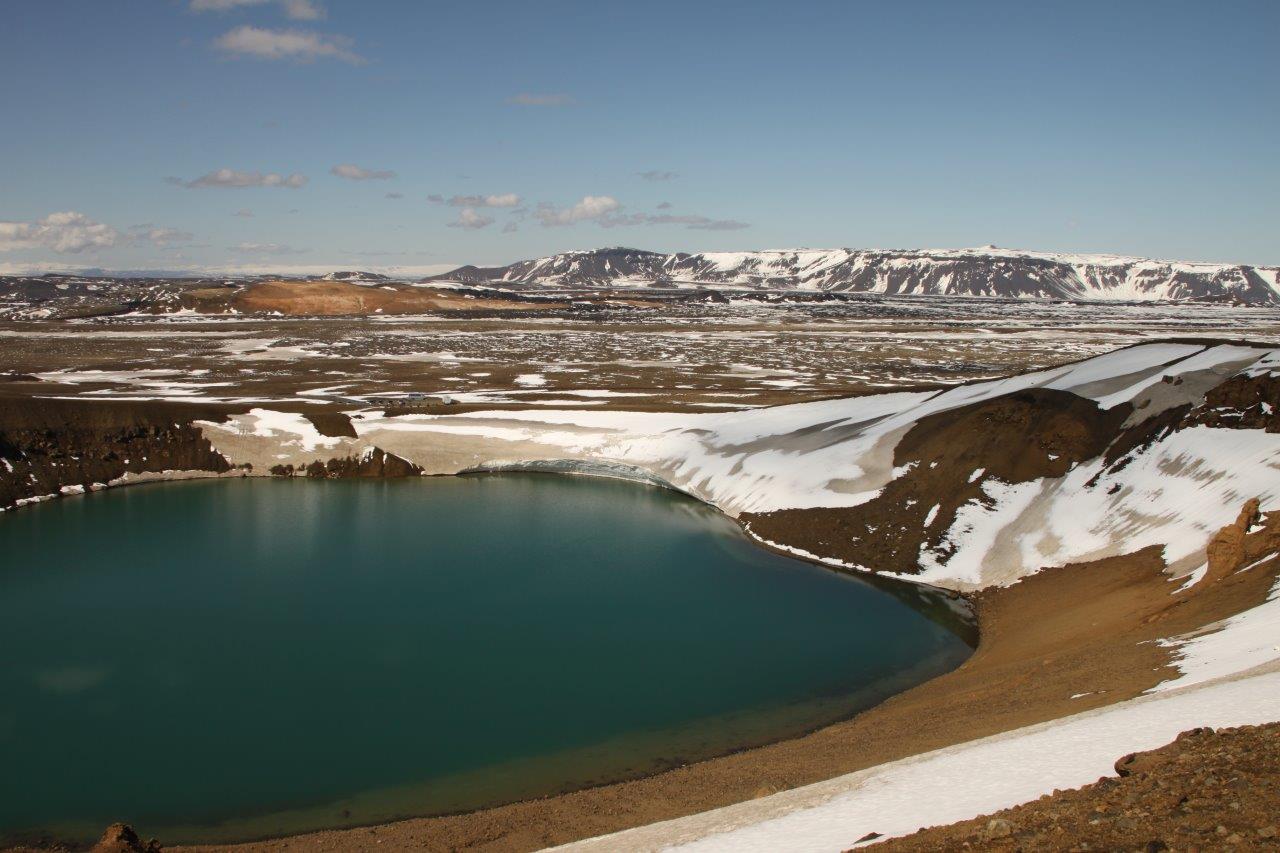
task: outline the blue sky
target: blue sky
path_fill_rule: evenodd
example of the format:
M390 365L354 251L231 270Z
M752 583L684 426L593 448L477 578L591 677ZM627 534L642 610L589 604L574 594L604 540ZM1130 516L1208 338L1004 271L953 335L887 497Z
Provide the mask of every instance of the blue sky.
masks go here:
M0 116L0 271L32 266L183 269L442 268L464 263L494 263L607 244L687 251L793 247L950 247L982 245L1280 265L1280 78L1273 58L1280 3L788 2L381 2L346 0L10 1L0 35Z

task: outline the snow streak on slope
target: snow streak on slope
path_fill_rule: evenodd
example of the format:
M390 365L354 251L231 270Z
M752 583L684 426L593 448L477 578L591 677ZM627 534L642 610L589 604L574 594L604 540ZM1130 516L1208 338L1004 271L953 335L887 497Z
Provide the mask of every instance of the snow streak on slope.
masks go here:
M1115 256L1042 253L985 247L954 250L777 250L731 253L665 254L622 248L573 252L491 268L463 267L430 280L536 287L667 286L697 286L899 294L1136 301L1185 300L1233 301L1256 305L1280 305L1279 269L1236 264L1191 263Z

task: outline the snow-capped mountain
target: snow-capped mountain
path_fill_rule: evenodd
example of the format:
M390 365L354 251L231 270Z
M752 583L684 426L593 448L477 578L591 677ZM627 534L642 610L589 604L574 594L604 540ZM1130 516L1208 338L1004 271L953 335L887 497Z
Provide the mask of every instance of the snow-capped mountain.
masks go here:
M973 249L943 250L787 250L665 254L625 248L572 252L490 268L466 266L429 280L530 287L679 286L1021 298L1146 301L1173 300L1224 301L1257 305L1280 305L1280 268L1229 264L1187 263L1105 255L1080 255L1007 250L990 246Z
M354 283L379 283L391 280L388 276L376 273L364 271L335 271L322 276L322 280L335 281L342 281Z

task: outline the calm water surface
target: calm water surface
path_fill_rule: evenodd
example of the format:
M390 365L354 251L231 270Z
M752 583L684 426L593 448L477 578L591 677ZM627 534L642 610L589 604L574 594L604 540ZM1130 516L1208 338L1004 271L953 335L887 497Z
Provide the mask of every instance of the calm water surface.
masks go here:
M89 495L0 515L0 837L31 832L86 839L120 819L166 841L239 839L468 809L634 775L804 732L958 665L971 652L945 600L899 584L885 589L764 551L748 542L728 519L681 495L626 483L536 474L378 482L221 481L161 484Z

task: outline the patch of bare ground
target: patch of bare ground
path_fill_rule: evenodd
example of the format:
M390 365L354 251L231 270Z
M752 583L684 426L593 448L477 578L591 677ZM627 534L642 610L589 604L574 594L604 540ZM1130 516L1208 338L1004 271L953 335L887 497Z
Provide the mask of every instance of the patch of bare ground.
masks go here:
M1121 757L1116 764L1118 777L1103 777L1095 785L1044 796L1034 802L952 825L924 830L909 836L858 849L890 852L983 850L998 851L1064 850L1081 851L1163 851L1280 850L1280 723L1219 730L1197 729L1182 733L1174 742L1153 751Z
M445 289L412 287L408 285L364 286L334 281L281 281L256 282L238 289L210 288L189 291L183 295L184 306L200 311L223 312L231 308L241 313L277 313L288 316L341 316L375 314L417 314L436 311L536 311L567 307L565 303L546 301L522 301L489 297L470 297Z

